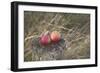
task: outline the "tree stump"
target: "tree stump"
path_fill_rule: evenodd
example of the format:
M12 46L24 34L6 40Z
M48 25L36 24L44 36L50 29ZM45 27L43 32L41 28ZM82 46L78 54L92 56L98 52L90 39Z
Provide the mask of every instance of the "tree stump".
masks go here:
M62 60L64 50L65 46L66 48L65 41L66 40L62 39L57 43L52 43L46 46L41 45L39 42L39 38L34 38L32 42L32 61L41 61L54 60Z

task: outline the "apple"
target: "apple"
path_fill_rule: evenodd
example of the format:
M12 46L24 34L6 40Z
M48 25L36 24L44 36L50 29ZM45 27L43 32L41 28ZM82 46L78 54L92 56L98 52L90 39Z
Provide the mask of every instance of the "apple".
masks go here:
M40 41L39 39L40 44L44 45L48 45L51 41L49 32L46 32L40 36Z
M61 36L59 32L55 31L53 31L52 33L51 31L50 37L52 42L58 42L61 38Z

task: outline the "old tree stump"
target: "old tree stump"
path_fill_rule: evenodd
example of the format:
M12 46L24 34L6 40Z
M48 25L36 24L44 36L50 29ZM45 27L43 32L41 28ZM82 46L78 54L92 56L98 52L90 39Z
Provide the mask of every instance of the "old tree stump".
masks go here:
M33 38L32 45L32 60L35 61L43 61L47 60L45 61L50 60L61 60L63 56L64 49L65 45L65 41L66 40L62 39L57 43L52 43L46 46L41 45L39 42L39 38L35 38L34 40Z

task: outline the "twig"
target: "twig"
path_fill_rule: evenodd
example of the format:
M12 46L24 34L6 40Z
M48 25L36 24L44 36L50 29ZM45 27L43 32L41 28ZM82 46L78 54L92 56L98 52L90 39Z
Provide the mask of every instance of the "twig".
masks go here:
M62 26L55 26L61 29L67 30L71 30Z
M86 37L82 37L78 38L74 40L70 41L70 43L77 41L80 41L78 40L82 39Z
M56 14L52 20L49 22L51 23L56 19L58 14Z
M26 41L35 37L40 37L37 35L31 35L33 36L26 37L25 40Z

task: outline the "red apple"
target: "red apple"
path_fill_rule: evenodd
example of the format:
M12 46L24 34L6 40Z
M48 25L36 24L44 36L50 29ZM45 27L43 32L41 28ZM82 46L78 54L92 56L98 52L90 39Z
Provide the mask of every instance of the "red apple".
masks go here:
M59 32L55 31L53 31L50 35L51 41L54 42L58 42L61 38L61 36Z
M46 45L47 45L51 42L49 33L47 32L43 34L42 33L42 37L41 35L39 42L41 43L39 44Z

